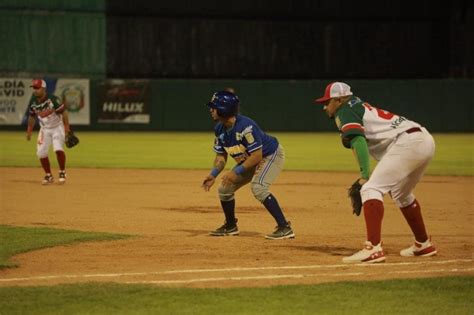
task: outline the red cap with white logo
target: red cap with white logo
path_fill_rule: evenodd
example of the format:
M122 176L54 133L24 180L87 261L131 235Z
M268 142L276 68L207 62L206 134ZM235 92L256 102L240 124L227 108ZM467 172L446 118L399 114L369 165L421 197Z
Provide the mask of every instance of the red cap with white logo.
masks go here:
M325 92L323 96L319 98L314 100L315 103L323 103L332 98L337 97L341 97L353 95L351 91L351 87L347 84L342 82L333 82L326 86Z
M46 88L46 84L45 80L39 79L35 79L32 81L32 85L30 87L34 88L32 89Z

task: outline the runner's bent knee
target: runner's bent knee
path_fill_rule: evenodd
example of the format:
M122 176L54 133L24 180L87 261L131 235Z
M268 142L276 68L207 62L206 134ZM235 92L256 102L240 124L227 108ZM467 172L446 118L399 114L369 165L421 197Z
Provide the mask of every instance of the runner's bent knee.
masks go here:
M252 182L251 185L251 190L255 198L261 202L263 202L270 194L269 190L269 186L257 183Z
M231 186L227 186L221 185L218 187L218 191L219 199L222 201L230 201L234 199L234 195L235 191L233 187Z

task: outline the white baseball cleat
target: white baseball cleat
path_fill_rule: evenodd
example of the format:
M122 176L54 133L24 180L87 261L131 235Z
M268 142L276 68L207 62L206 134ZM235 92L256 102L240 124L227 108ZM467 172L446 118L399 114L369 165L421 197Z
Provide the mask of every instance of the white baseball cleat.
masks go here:
M429 238L424 242L422 243L415 240L414 244L408 248L403 249L400 251L400 255L404 257L421 256L428 257L437 254L437 250L436 249L431 242L431 238Z
M47 173L42 181L42 185L48 185L53 183L54 182L54 178L53 178L52 174L48 173L48 175Z
M66 180L66 171L60 171L59 174L59 183L61 184L65 184Z
M376 263L385 261L386 258L382 246L382 242L374 246L370 241L365 241L365 247L361 250L351 256L345 257L341 260L345 263Z

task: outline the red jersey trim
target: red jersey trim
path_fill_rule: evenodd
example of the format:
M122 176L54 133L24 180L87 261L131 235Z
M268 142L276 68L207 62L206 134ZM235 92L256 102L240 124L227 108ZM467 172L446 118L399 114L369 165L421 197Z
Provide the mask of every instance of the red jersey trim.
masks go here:
M64 111L65 107L65 106L66 105L62 104L55 110L57 114L58 113L62 113Z
M362 132L364 132L364 128L361 124L357 123L349 123L347 124L346 124L341 127L341 131L344 132L348 131L349 130L354 130L352 129L358 130Z

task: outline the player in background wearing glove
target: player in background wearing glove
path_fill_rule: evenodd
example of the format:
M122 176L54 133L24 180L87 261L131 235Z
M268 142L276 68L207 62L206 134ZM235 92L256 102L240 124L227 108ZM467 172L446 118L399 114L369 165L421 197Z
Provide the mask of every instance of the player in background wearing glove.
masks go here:
M335 82L328 85L323 96L315 100L316 103L323 103L326 114L335 121L340 132L343 145L352 150L360 167L360 180L361 188L360 192L367 232L367 240L363 249L351 256L342 258L345 263L372 263L385 261L381 238L381 229L384 210L383 197L388 192L403 214L414 235L415 241L413 245L400 251L400 256L431 256L437 253L427 234L421 212L421 208L412 191L420 180L426 168L434 155L435 145L433 138L426 129L417 123L406 118L372 106L352 94L350 86L341 82ZM369 178L369 154L379 162ZM358 209L352 209L356 214ZM355 191L354 185L350 188Z
M66 156L64 150L65 136L70 130L68 115L64 105L57 96L48 94L46 90L46 82L40 79L36 79L32 81L33 94L28 106L30 115L28 119L27 140L31 140L32 133L36 117L40 123L40 128L37 141L37 155L44 170L45 176L42 182L43 185L53 184L54 180L51 170L50 163L48 156L49 147L52 145L55 152L59 166L59 183L64 184L66 180Z
M65 144L67 148L72 148L78 144L79 144L79 139L72 130L68 130L70 131L66 132L65 140Z

